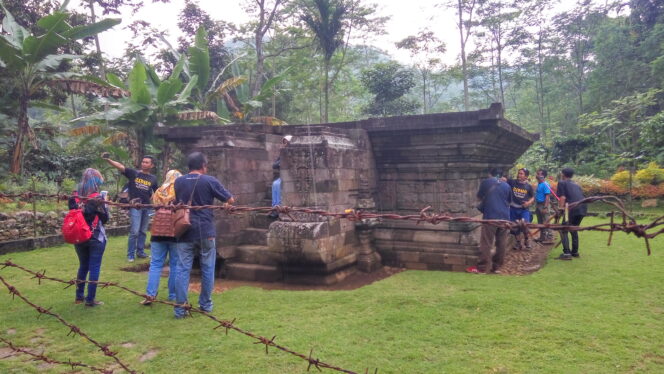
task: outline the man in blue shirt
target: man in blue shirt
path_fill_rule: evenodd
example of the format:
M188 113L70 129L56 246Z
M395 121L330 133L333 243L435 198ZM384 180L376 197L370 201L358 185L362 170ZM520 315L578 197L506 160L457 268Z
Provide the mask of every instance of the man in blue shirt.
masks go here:
M551 189L549 185L546 181L547 171L543 169L538 169L536 176L538 183L535 196L536 204L536 209L535 211L537 218L539 224L547 223L550 215L549 213L551 204ZM547 244L552 244L553 234L550 229L541 229L539 238L535 241Z
M494 168L489 171L489 177L481 182L477 195L477 197L481 202L483 217L486 220L503 220L508 221L510 218L510 211L509 207L511 196L511 190L508 184L498 179L501 173L498 169ZM467 272L474 273L481 273L498 272L498 268L502 266L504 259L506 249L509 230L507 229L487 224L483 224L481 229L480 248L480 257L477 266L472 266L466 269ZM496 247L495 254L492 256L491 252L494 242Z
M192 265L195 254L199 254L201 271L201 291L199 297L199 307L206 312L211 312L213 307L211 296L214 286L214 276L217 252L215 242L216 236L213 209L190 210L190 217L191 227L181 235L177 244L177 249L179 258L176 279L176 303L181 304L188 303L188 289ZM232 196L216 178L207 175L207 158L200 152L193 152L188 157L188 163L189 173L178 178L174 183L176 202L193 206L212 205L215 199L232 204L236 201ZM175 318L184 318L186 311L183 307L175 307Z

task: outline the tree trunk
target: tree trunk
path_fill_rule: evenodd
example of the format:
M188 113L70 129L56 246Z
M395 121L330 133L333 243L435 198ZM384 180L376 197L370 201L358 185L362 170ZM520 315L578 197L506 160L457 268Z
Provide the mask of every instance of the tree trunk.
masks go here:
M23 147L26 135L27 135L29 130L28 128L29 124L28 119L28 97L21 97L19 100L19 106L17 129L17 137L13 148L10 168L10 172L16 174L21 174L23 163L23 154L24 150Z
M540 27L540 32L538 36L538 61L537 65L538 73L538 84L539 88L538 97L538 104L540 124L540 132L541 130L543 141L546 137L546 130L547 130L544 117L545 100L543 84L543 67L542 44L542 34L543 32Z
M462 5L462 0L458 0L459 29L461 46L461 51L462 73L463 78L464 100L464 110L467 111L469 107L469 99L468 82L467 65L465 48L466 42L464 38L463 28Z
M499 84L500 96L500 100L501 104L505 105L504 94L504 89L502 65L502 47L499 41L497 44L497 60L498 76Z
M261 32L262 28L262 22L257 28L255 32L256 63L256 74L251 89L251 96L252 98L256 96L260 90L262 84L262 80L264 73L264 57L262 41L263 36Z
M323 119L322 123L328 123L328 118L329 96L329 76L328 78L329 71L330 61L326 59L325 61L324 72L324 106Z
M99 40L98 34L94 34L94 38L96 49L97 54L100 60L100 78L104 80L106 79L106 71ZM94 8L94 0L87 0L90 8L91 20L92 23L96 22L96 16ZM108 105L105 105L106 110L108 110Z
M427 102L426 87L427 81L426 76L426 72L423 68L422 72L423 88L423 103L422 114L426 114L427 112Z

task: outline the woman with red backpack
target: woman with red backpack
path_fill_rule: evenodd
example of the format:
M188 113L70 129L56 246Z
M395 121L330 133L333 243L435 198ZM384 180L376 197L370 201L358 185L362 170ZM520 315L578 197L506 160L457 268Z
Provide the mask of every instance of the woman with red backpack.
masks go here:
M109 216L104 199L99 193L99 189L103 181L103 177L99 171L89 167L83 173L76 195L70 198L68 202L70 210L81 209L85 224L89 227L91 234L89 239L74 245L79 261L79 267L77 275L77 280L75 304L83 303L90 307L103 304L103 302L95 300L97 283L89 283L87 297L84 294L86 280L93 282L98 281L100 273L102 258L106 245L107 239L104 224L108 222ZM89 197L84 202L77 197Z

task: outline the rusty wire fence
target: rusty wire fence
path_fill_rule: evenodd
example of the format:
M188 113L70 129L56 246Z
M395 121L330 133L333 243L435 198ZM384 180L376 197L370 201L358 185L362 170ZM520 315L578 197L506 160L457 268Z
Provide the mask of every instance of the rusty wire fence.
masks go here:
M231 215L252 212L269 212L274 210L295 220L290 213L305 213L327 217L359 221L371 219L380 220L405 220L419 223L438 224L442 222L470 222L510 229L520 228L523 232L528 233L530 229L548 229L556 231L596 231L609 233L608 244L610 246L613 232L623 232L644 239L647 253L651 254L650 240L664 233L664 215L646 223L640 223L628 213L622 201L613 196L594 196L566 206L565 209L557 211L556 220L563 219L576 205L603 202L612 206L616 209L609 214L610 222L589 226L571 226L555 223L536 224L524 222L515 222L500 220L487 220L469 217L457 217L444 213L433 213L429 206L421 210L419 214L407 215L368 212L359 210L347 210L343 212L331 212L319 209L281 206L271 207L257 207L225 205L194 206L180 205L162 205L106 202L107 204L125 208L144 208L189 209L193 210L208 209L221 210ZM266 354L270 347L307 362L307 372L313 368L319 371L326 369L344 373L358 373L331 364L314 357L312 348L308 354L295 351L276 342L276 336L269 338L255 334L236 325L236 319L224 320L189 304L177 304L173 302L155 299L144 293L131 289L116 282L89 281L74 279L68 280L47 276L45 270L36 271L8 260L1 263L2 269L15 268L29 275L41 285L43 280L64 284L66 288L83 283L97 283L101 288L112 287L157 304L183 307L189 315L200 314L215 323L214 330L223 329L227 335L230 330L236 332L255 340L254 344L264 345ZM69 329L68 335L78 335L95 346L106 356L110 358L127 373L137 373L112 350L108 344L104 344L94 339L74 324L65 320L58 314L30 300L4 278L0 275L0 282L5 286L12 298L18 298L38 312L37 316L47 315L52 317ZM24 354L41 361L104 373L114 373L113 369L102 368L69 359L65 361L55 359L30 349L22 348L4 338L0 339L7 347L18 354ZM45 194L28 192L20 194L0 194L0 198L22 199L32 201L39 198L66 200L72 196L59 194ZM368 367L363 373L369 373Z

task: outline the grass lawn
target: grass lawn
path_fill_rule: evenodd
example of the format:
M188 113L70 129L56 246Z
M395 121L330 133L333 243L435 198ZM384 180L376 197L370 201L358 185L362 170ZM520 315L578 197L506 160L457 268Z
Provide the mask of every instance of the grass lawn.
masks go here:
M581 258L569 262L553 260L560 250L554 250L542 270L529 276L492 276L445 272L407 271L354 291L267 291L246 286L214 295L217 316L227 319L237 318L237 326L267 337L277 336L276 342L304 354L314 347L314 356L330 364L363 373L378 368L380 373L664 373L664 235L652 241L653 256L647 256L643 240L616 232L611 248L606 246L607 233L581 233ZM238 333L212 329L215 324L202 316L175 321L170 308L159 305L145 307L138 304L140 299L116 289L99 289L98 298L107 304L90 310L74 303L74 290L47 281L41 285L18 270L6 267L0 273L32 301L51 309L101 342L109 343L132 368L146 373L197 372L237 373L307 373L307 363L273 348L266 357L264 347ZM24 347L33 347L54 358L110 367L113 363L88 342L67 336L67 329L51 317L34 318L38 313L16 298L13 302L5 290L0 296L0 335ZM1 257L34 269L47 269L47 275L68 279L74 278L78 263L72 246L62 246ZM125 264L125 237L111 238L103 261L102 280L115 281L143 291L147 275L120 271ZM0 360L0 373L73 372L69 367L46 367L22 355ZM599 223L600 218L588 218L583 224ZM166 281L162 278L162 295Z

